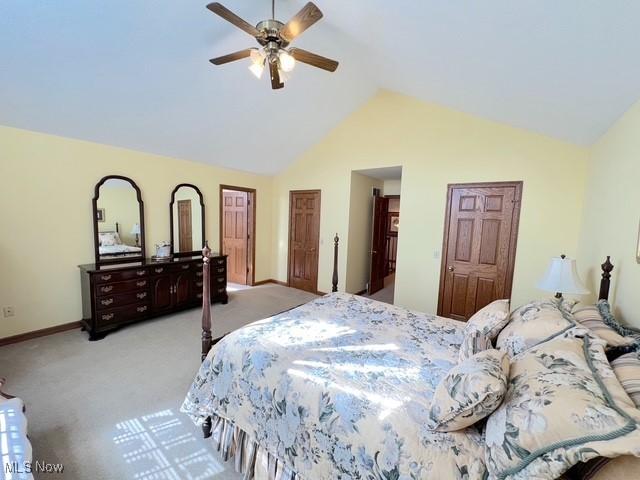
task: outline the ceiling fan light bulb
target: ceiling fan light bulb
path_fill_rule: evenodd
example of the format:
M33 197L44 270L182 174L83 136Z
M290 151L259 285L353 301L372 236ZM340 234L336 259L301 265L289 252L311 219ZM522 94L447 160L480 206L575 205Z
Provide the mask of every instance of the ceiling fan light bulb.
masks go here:
M266 57L264 52L262 50L258 49L252 49L250 55L250 59L253 64L258 64L263 65Z
M249 67L249 69L253 74L256 78L260 79L264 71L264 64L262 63L252 63Z
M279 59L280 69L284 72L290 72L294 69L295 65L295 58L283 49L279 54Z

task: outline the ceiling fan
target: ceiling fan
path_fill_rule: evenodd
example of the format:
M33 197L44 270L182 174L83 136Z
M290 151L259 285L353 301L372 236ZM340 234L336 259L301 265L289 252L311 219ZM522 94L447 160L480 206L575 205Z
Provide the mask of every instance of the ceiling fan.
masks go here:
M218 2L211 3L206 7L211 11L255 38L261 47L257 48L250 48L209 60L215 65L221 65L248 57L251 59L250 70L257 78L261 77L266 65L268 65L273 90L285 87L283 81L288 73L292 71L297 61L332 72L338 68L338 62L322 56L297 48L287 48L294 39L322 18L323 14L318 7L311 2L307 3L289 22L285 24L275 19L275 0L272 0L272 18L258 23L255 27L236 15Z

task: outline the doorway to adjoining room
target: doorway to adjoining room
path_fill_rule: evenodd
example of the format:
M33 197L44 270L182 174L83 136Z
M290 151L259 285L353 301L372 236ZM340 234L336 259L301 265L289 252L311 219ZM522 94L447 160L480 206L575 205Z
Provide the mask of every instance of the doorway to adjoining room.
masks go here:
M398 240L400 224L401 181L402 166L352 171L351 183L349 219L349 241L348 245L346 290L351 293L361 294L390 304L394 304L396 263L398 251Z

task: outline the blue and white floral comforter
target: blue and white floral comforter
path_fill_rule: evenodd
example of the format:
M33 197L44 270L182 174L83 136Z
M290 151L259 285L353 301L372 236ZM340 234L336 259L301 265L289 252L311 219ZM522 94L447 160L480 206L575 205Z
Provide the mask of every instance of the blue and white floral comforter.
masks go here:
M442 433L427 430L425 426L430 401L439 380L456 364L464 323L410 311L360 297L344 294L331 294L292 310L249 325L230 334L215 346L201 366L182 408L198 424L211 415L226 419L245 432L259 445L298 474L299 478L311 480L360 479L479 479L485 475L484 446L480 433L474 427L460 432Z

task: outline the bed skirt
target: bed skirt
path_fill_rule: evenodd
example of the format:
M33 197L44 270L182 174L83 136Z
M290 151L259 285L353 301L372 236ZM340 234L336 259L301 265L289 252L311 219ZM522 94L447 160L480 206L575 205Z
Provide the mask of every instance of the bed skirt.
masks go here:
M243 474L244 480L304 480L282 461L273 455L257 443L243 430L237 427L230 421L212 414L212 439L217 449L225 462L233 459L236 472Z

